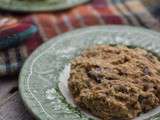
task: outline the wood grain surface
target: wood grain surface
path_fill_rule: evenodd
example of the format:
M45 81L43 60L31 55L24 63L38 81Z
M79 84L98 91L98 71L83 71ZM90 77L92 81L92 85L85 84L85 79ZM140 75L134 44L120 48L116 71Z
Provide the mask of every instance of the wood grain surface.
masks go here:
M27 111L26 106L25 108L18 92L18 80L16 76L15 76L13 77L0 78L0 120L35 120L31 114Z

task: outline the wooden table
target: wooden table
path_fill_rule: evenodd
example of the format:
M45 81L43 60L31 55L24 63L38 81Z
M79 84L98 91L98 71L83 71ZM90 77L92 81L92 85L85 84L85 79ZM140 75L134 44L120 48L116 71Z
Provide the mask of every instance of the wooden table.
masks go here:
M19 94L18 89L18 80L17 76L9 76L11 77L1 78L0 79L0 120L36 120L33 117L27 110L24 106Z

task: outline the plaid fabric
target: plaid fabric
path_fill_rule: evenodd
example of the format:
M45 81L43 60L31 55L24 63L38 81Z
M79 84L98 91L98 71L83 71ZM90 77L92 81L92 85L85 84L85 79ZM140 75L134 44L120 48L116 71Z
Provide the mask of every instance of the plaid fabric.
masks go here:
M156 10L151 12L139 1L137 0L92 0L90 3L73 8L72 9L55 13L42 13L32 14L22 17L21 15L21 19L9 18L1 18L0 23L0 32L4 32L6 38L6 34L7 35L11 36L16 44L12 45L11 41L4 40L0 36L0 42L8 42L5 47L0 44L0 48L4 48L0 52L0 76L17 73L21 67L28 56L40 45L44 42L48 41L49 39L62 33L83 27L95 25L116 24L123 24L135 26L141 26L148 29L152 29L160 32L160 22L157 15L152 14L157 13ZM21 37L25 40L18 41L15 36L19 36L19 32L23 34ZM31 33L27 36L25 32L29 29ZM7 33L11 29L15 33ZM28 25L26 28L26 24Z

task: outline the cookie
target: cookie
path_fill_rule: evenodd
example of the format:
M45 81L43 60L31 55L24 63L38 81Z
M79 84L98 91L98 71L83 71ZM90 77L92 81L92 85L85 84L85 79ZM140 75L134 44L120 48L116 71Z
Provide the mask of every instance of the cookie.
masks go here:
M70 77L68 81L69 88L75 102L78 106L103 120L130 120L138 116L142 113L148 112L148 111L153 109L160 105L160 62L156 56L149 52L143 49L139 48L130 48L126 46L122 46L116 45L117 46L103 45L97 45L96 47L90 48L86 50L79 56L72 60L71 64L71 68Z

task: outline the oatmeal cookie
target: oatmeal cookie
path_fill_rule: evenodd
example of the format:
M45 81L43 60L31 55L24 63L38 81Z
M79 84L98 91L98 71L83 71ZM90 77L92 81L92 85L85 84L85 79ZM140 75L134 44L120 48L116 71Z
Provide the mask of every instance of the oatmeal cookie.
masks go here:
M79 57L75 58L71 63L71 70L70 77L68 81L70 91L75 101L75 103L83 109L104 120L130 120L138 116L139 114L144 113L160 105L160 62L157 57L156 57L151 53L143 49L137 48L131 48L124 46L115 46L103 45L99 45L92 48L88 49L82 53Z

